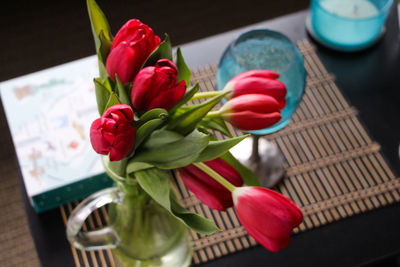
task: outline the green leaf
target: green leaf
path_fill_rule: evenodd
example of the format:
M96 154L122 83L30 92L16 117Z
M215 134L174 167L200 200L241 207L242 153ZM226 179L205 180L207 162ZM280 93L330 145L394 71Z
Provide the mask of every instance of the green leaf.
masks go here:
M143 146L148 149L154 148L175 142L176 142L184 138L184 136L178 133L164 129L158 129L160 130L155 130L151 135L149 139L147 140Z
M161 125L162 125L165 120L163 119L155 119L148 121L138 128L136 135L135 144L135 150L151 133Z
M241 176L245 184L249 186L261 186L259 181L257 177L254 173L254 172L249 169L245 166L240 163L230 152L228 152L219 157L225 161L237 170Z
M124 86L120 80L117 74L115 74L116 82L116 93L118 97L122 104L131 105L130 99Z
M169 193L170 195L170 178L169 174L165 171L157 168L152 168L148 169L142 170L135 172L135 176L138 182L145 192L151 196L154 200L170 212L171 209Z
M250 135L245 135L241 136L228 139L216 141L210 141L207 147L204 149L196 160L196 162L200 162L207 161L214 159L221 156L221 155L225 153L231 148L237 144L245 138L249 136Z
M163 59L164 58L172 60L172 49L169 37L166 33L164 39L160 44L149 56L146 60L142 67L151 66L155 65L155 64L159 59Z
M129 161L126 167L126 173L129 174L142 170L149 169L149 168L153 168L154 166L150 164L141 162L133 162Z
M94 78L95 90L96 97L98 109L100 116L103 114L107 105L108 101L109 100L111 91L106 87L102 84L102 82L101 78L96 78L95 80Z
M205 128L213 130L218 131L225 135L225 136L232 137L232 135L229 130L224 120L220 117L216 117L214 118L202 118L204 119L200 121L198 125Z
M176 201L175 197L171 196L170 200L172 213L177 217L181 219L187 226L198 233L203 234L210 234L221 231L212 221L197 214L189 211L184 208Z
M112 42L109 38L108 40L104 33L104 30L101 30L99 34L100 46L98 50L101 56L102 61L105 65L105 62L107 58L111 48Z
M126 168L128 160L129 159L125 158L119 161L109 161L108 166L113 172L122 177L124 177L126 173Z
M169 113L171 114L175 113L177 109L189 101L193 96L193 95L197 93L199 89L199 85L197 82L195 85L187 89L185 94L179 102L171 109L170 109Z
M189 87L191 75L190 69L188 67L185 62L183 55L182 55L180 47L178 47L177 50L176 54L175 63L178 69L179 74L178 75L178 81L180 81L184 80L186 84L187 87Z
M103 32L104 39L111 41L112 39L110 31L110 27L108 22L104 14L100 8L94 0L87 0L87 5L89 16L91 22L91 26L93 35L95 42L96 51L99 51L101 44L101 38L103 37L98 37L102 34L100 33ZM106 58L101 58L104 59Z
M139 184L147 194L149 194L154 200L168 211L179 220L186 225L195 231L201 234L210 234L220 230L213 222L201 216L190 212L179 205L173 192L170 187L169 176L165 171L155 168L149 168L151 169L146 169L135 172L135 176Z
M193 132L181 139L175 142L164 144L146 149L146 145L143 146L144 148L138 152L133 159L134 162L143 162L151 164L158 168L163 169L172 169L182 167L187 165L193 162L207 145L209 141L209 137L205 134L201 133L195 129ZM149 142L152 140L149 138Z
M150 120L158 118L166 118L168 117L168 113L165 109L159 108L154 109L150 110L142 115L139 120L142 123L144 123Z
M105 63L104 63L100 60L99 53L97 54L98 56L98 61L99 73L102 80L105 81L107 79L108 75L105 65Z
M201 121L214 106L217 105L228 92L217 96L216 96L200 104L188 107L189 109L182 114L171 120L168 125L168 129L177 131L184 135L192 131L196 128L197 124Z
M117 96L114 92L111 92L110 96L109 97L108 101L104 110L105 111L112 106L117 104L121 104L121 103Z

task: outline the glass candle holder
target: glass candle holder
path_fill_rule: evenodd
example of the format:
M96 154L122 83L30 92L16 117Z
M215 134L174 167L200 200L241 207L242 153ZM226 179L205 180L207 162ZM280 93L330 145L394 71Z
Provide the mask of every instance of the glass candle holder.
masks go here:
M230 79L239 74L249 70L265 69L274 71L280 74L279 80L287 86L286 104L285 108L281 111L282 119L276 124L265 129L249 132L258 135L263 135L275 132L287 126L303 95L305 86L306 73L302 56L297 47L284 35L278 32L265 29L257 29L246 32L241 35L229 45L223 54L219 63L216 76L218 90L222 90Z
M384 31L383 27L388 13L394 0L312 0L311 9L311 24L314 37L322 43L329 47L340 50L347 51L356 51L368 47L374 43Z

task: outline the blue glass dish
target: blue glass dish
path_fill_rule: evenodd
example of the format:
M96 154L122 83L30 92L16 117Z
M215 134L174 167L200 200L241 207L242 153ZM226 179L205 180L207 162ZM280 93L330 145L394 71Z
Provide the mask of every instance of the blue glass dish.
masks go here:
M265 129L249 132L258 135L263 135L275 132L287 126L303 95L305 86L306 73L302 56L296 45L295 45L284 35L278 32L265 29L257 29L246 32L241 35L228 46L222 56L219 63L216 76L218 90L222 90L228 81L235 76L241 73L249 70L264 69L276 71L280 74L279 80L283 82L287 87L286 106L281 112L282 118L277 124Z
M323 44L334 49L345 51L357 51L368 47L376 41L384 31L383 27L390 8L394 0L312 0L311 7L311 24L313 33L317 39Z

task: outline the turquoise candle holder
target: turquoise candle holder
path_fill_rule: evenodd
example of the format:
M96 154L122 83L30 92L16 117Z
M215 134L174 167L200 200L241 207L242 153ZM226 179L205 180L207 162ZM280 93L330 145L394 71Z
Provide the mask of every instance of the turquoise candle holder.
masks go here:
M311 7L311 30L309 26L310 34L314 36L316 40L329 47L337 50L348 51L355 51L367 48L376 42L384 32L384 24L388 13L394 0L312 0Z

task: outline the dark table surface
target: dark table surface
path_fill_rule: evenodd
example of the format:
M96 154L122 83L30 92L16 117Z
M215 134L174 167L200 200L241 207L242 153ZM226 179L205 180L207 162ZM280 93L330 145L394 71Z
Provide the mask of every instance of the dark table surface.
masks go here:
M393 205L349 218L294 236L289 247L278 253L271 253L259 246L218 259L203 265L208 267L217 266L353 266L368 264L391 264L385 259L395 256L400 250L400 204ZM383 153L397 176L400 172L399 156L400 130L399 118L400 112L400 39L397 9L394 7L388 18L385 35L373 48L357 53L339 53L322 47L317 44L317 53L329 72L335 75L336 83L353 106L359 110L359 115L374 140L381 144ZM288 36L294 41L310 37L306 33L304 24L308 11L303 11L286 16L197 41L182 46L183 53L187 62L191 68L216 63L227 45L231 41L240 33L251 28L267 28L280 31ZM46 267L74 265L70 247L65 237L65 229L58 209L38 215L33 211L24 193L24 199L31 230L42 265Z

